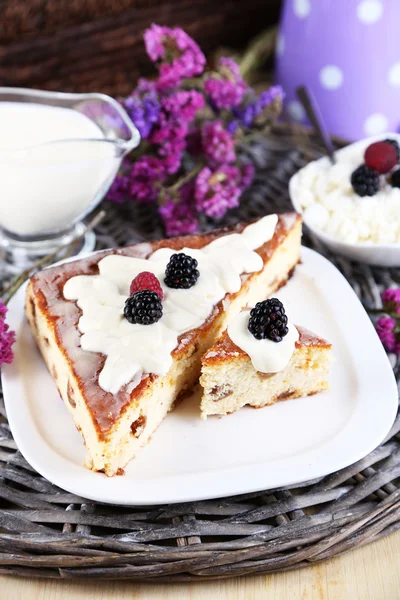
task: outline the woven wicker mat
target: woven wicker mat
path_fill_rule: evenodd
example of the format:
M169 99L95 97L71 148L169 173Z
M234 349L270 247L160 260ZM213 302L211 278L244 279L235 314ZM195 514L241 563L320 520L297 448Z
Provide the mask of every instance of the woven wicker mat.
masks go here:
M29 576L55 578L110 578L170 582L204 580L250 574L282 571L306 566L387 535L400 527L400 457L399 416L383 444L356 464L316 481L306 483L293 489L276 489L221 499L166 506L132 508L111 506L90 502L61 490L37 474L16 449L2 406L0 429L0 572ZM240 207L227 221L244 220L289 207L287 184L290 176L307 161L319 155L322 151L315 139L303 130L277 125L269 138L255 144L248 149L258 168L255 185ZM150 206L131 207L108 207L108 218L98 231L100 246L110 246L163 236L156 213ZM379 307L379 289L399 280L400 270L371 268L327 255L346 276L355 291L365 304ZM316 241L305 236L305 242L325 254ZM393 363L395 374L399 375L400 363ZM212 223L203 223L205 229Z

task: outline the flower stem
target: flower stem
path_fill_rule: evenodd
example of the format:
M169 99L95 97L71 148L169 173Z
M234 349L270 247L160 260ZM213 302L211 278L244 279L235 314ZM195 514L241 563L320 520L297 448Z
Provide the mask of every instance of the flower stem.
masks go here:
M88 224L83 232L72 241L66 244L60 246L50 253L40 259L14 278L4 292L3 299L4 304L7 304L13 296L23 284L31 275L39 269L50 265L63 249L66 251L63 258L66 258L72 254L75 246L80 239L100 223L104 218L106 213L105 211L101 211L96 214Z
M202 162L199 162L196 166L196 167L180 178L173 184L170 186L166 188L166 191L172 193L178 190L196 176L200 172L203 167L204 166Z
M364 307L366 311L370 314L381 314L387 316L396 320L400 321L400 313L396 312L393 312L395 313L385 311L384 308L378 309L380 308L372 308Z
M277 36L277 27L273 26L261 32L257 37L253 39L244 53L240 61L240 71L243 78L249 78L250 73L261 67L271 55L273 53Z

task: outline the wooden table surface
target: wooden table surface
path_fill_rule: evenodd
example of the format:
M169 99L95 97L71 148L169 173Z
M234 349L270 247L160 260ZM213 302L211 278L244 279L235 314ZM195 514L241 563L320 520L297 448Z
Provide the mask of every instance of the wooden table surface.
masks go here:
M115 581L109 582L102 582L90 580L77 582L36 579L25 579L8 576L0 577L0 600L137 600L254 600L258 599L281 600L400 600L400 531L371 544L348 553L337 558L305 569L275 575L250 577L203 583L171 585L154 585Z

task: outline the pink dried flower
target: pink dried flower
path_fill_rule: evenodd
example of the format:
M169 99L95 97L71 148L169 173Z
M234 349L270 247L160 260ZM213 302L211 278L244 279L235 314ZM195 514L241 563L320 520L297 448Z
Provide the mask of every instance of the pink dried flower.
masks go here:
M167 236L173 236L197 233L199 225L192 199L193 197L193 184L188 184L181 189L181 196L179 202L174 202L170 197L159 210L163 220Z
M239 203L239 199L241 192L239 185L240 181L240 171L236 166L230 165L223 165L213 171L208 167L204 167L197 176L195 184L195 197L197 210L202 211L208 216L216 218L221 218L228 209L237 207Z
M395 319L387 317L382 317L377 320L376 325L376 330L379 337L383 345L387 351L392 352L395 350L396 344L395 329L396 323Z
M5 364L9 364L12 362L14 355L13 356L12 346L15 341L15 332L11 330L8 325L5 321L5 317L8 309L0 299L0 365Z
M150 140L157 145L157 154L162 159L165 170L168 174L174 174L179 170L182 160L182 156L186 146L187 125L176 120L172 120L162 117L160 121L160 126L153 133Z
M157 82L157 88L159 91L168 89L179 84L183 78L189 78L202 73L206 62L205 56L193 39L189 36L180 28L170 28L153 24L150 28L145 31L144 38L147 52L151 60L160 63L159 72L159 78Z
M212 104L218 109L230 109L240 104L247 90L247 86L240 75L239 66L233 59L227 57L223 57L219 59L217 67L217 72L207 79L204 84L204 89L209 96Z
M204 107L204 99L202 95L195 91L178 91L162 99L161 106L162 106L158 123L150 137L150 141L159 145L158 152L159 156L163 158L166 171L170 174L174 174L179 170L182 158L182 154L186 147L186 137L188 134L189 126L194 119L198 110Z
M174 174L178 172L181 166L184 147L183 145L177 143L173 148L171 145L171 149L164 157L164 152L158 152L163 158L163 164L167 174Z
M215 71L194 81L186 79L202 75L205 65L205 58L199 47L182 29L164 27L154 24L145 33L146 51L159 69L159 78L154 81L139 79L131 95L121 102L139 130L144 143L132 156L128 167L124 162L108 194L109 199L120 202L130 197L139 202L154 202L167 199L160 210L168 235L198 231L198 213L202 212L211 217L220 218L230 208L238 206L240 194L251 184L255 169L249 164L239 165L236 154L236 144L244 141L237 133L238 128L251 127L256 116L272 101L281 88L274 88L258 97L245 83L240 74L239 65L232 59L224 57L219 60ZM210 109L222 117L210 118Z
M186 91L184 90L179 90L162 99L162 106L165 112L171 116L179 119L187 123L191 123L195 117L198 110L203 109L205 104L203 95L195 90Z
M210 166L213 167L223 164L228 164L234 162L236 159L235 148L235 143L231 134L225 129L221 120L209 121L204 124L201 131L202 139L203 152Z
M391 313L400 312L400 288L388 288L382 293L381 297L383 305L385 312Z
M158 125L153 132L150 138L150 142L157 144L164 144L178 139L183 140L187 133L187 124L169 116L166 112L161 112Z
M152 202L156 200L159 187L159 184L165 180L165 170L161 160L155 157L144 155L133 163L130 175L129 189L132 196L139 202Z

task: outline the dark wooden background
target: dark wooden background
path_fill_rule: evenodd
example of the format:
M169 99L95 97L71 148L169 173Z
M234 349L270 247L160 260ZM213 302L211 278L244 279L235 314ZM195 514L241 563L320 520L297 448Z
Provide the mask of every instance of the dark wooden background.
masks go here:
M143 30L153 22L173 26L181 26L196 39L207 54L221 45L240 49L255 35L279 18L280 0L56 0L0 0L0 85L27 87L67 91L101 91L115 95L128 93L133 87L138 76L150 73L152 66L145 53L142 38Z

